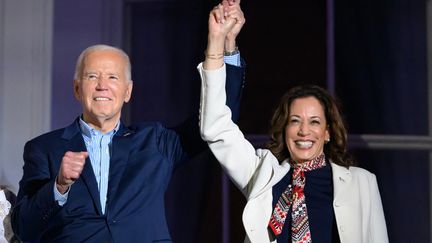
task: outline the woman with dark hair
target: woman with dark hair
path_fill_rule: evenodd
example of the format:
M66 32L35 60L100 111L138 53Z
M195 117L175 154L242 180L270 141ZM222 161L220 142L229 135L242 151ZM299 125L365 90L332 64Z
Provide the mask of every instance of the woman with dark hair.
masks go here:
M274 114L271 124L271 140L266 149L255 149L245 138L237 126L232 122L230 109L225 105L225 68L222 61L206 57L205 61L198 67L202 81L200 122L201 136L209 145L212 151L232 180L248 200L243 213L243 222L246 233L245 242L264 243L268 242L359 243L387 243L388 239L386 225L380 196L375 175L354 165L346 149L347 133L336 102L328 92L318 86L308 85L293 88L283 96Z
M348 153L346 149L347 137L347 133L336 101L327 91L318 86L312 85L304 85L302 86L294 87L285 94L281 99L278 106L275 111L272 118L270 131L271 139L267 146L270 151L274 154L279 161L282 161L290 157L290 154L287 146L285 142L285 131L289 121L290 113L290 106L296 99L312 97L318 100L324 111L324 116L327 123L327 129L329 133L329 137L326 144L324 147L324 153L328 159L331 159L333 163L343 166L348 167L353 165L353 161ZM332 138L332 142L330 142L330 137Z

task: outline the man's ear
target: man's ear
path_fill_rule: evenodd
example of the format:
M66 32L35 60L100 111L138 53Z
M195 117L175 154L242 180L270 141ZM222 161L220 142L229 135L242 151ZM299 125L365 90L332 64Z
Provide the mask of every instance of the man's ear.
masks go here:
M77 100L80 100L81 95L80 94L80 90L79 81L77 80L73 80L73 87L74 95Z
M124 101L125 103L129 102L130 99L132 94L133 86L133 81L131 81L133 80L129 81L128 87L126 93L126 95Z

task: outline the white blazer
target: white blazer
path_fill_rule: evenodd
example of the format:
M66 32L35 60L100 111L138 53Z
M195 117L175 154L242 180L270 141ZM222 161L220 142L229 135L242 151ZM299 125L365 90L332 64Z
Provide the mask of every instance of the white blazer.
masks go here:
M225 105L226 100L225 87L225 65L216 70L204 70L200 63L198 69L202 80L200 114L200 130L202 138L208 142L210 148L235 185L240 189L247 199L246 205L243 212L243 224L247 235L244 242L263 243L269 243L268 223L272 212L272 187L284 177L291 167L286 161L279 163L275 156L267 149L255 149L244 137L237 125L232 122L230 109ZM342 243L388 243L388 238L385 220L380 196L375 175L363 169L356 167L347 168L330 163L332 168L334 192L333 206L340 239Z

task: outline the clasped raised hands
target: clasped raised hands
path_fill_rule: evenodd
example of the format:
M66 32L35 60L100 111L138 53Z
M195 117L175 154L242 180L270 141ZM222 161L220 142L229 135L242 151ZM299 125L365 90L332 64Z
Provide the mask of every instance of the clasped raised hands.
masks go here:
M240 0L224 0L210 11L208 23L209 30L207 48L205 54L206 54L206 58L203 64L204 69L209 70L215 69L221 67L223 64L223 60L224 52L231 52L236 50L236 38L244 24L245 20L243 13L240 7Z
M225 38L229 40L235 40L245 22L245 19L242 11L240 7L240 0L223 0L221 3L214 7L210 13L209 20L209 35L216 37L221 35Z

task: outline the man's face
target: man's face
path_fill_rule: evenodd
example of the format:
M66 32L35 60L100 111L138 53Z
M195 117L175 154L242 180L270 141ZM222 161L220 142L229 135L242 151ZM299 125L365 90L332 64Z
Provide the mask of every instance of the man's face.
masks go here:
M88 53L84 59L81 77L74 81L74 91L75 97L79 100L83 107L83 111L84 121L97 127L103 126L107 122L115 125L120 120L121 110L124 103L130 100L132 89L132 82L125 77L125 69L126 65L124 57L118 52L111 50L100 50Z

